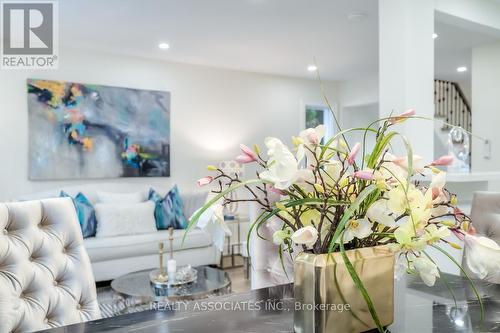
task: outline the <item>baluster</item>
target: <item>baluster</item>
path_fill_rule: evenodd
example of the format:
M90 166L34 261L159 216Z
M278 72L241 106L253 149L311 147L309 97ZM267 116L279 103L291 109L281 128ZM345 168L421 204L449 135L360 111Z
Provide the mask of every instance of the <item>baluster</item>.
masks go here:
M450 82L447 82L446 85L446 104L447 111L448 113L451 108L451 97L450 99L451 93L451 87Z

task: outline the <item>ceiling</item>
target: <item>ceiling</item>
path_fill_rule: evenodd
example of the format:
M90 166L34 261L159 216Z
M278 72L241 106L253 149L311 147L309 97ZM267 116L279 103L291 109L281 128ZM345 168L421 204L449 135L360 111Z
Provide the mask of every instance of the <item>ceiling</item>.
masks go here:
M471 60L472 48L480 45L492 43L500 41L500 35L495 35L484 32L471 26L458 25L436 21L435 24L435 32L439 35L435 42L435 78L457 82L470 80L470 74L472 69ZM468 68L468 72L457 72L457 67L464 66Z
M315 74L306 71L307 66L316 60L323 78L331 80L345 80L376 73L378 64L378 1L369 0L146 0L60 0L60 46L96 50L184 63L195 64L248 71L299 77L311 77ZM171 45L170 50L159 50L157 46L161 40ZM349 14L364 13L362 19L348 19Z

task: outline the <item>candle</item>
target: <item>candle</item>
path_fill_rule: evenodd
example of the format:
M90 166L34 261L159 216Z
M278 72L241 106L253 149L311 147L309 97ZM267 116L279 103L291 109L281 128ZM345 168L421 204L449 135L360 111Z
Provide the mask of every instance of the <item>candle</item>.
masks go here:
M176 265L176 260L174 259L169 259L167 263L167 270L170 282L171 281L175 281Z

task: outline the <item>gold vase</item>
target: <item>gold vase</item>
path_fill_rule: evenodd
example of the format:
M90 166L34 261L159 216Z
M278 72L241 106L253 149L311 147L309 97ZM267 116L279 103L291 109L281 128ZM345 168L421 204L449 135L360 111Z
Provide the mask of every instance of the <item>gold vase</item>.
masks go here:
M355 285L345 265L340 253L324 254L318 255L307 253L300 253L295 260L294 269L294 294L295 298L294 329L296 333L309 333L362 332L377 328L361 293ZM368 292L373 303L382 326L388 326L393 322L394 304L394 255L386 245L345 251L348 257Z

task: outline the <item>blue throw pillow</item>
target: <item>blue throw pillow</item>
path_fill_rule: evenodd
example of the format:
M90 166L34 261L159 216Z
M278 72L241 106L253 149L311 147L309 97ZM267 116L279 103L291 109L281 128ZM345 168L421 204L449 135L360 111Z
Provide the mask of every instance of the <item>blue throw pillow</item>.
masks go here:
M94 209L92 205L83 193L78 193L74 198L68 194L61 190L60 197L70 197L73 201L78 217L82 233L84 238L94 237L96 233L97 222Z
M184 206L177 187L175 185L163 198L153 189L151 187L149 194L148 199L155 202L155 213L156 225L158 230L165 230L170 227L174 227L174 229L186 229L187 225L188 225L187 220L184 214Z

